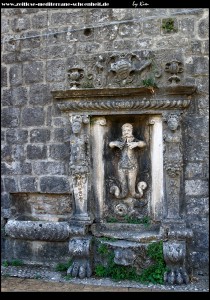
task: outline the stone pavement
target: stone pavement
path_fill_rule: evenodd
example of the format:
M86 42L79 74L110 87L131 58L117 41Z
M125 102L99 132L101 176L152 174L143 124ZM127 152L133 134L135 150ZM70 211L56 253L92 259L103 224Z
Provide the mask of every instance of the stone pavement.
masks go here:
M98 286L81 284L77 284L58 282L48 282L43 280L35 279L27 279L11 277L1 277L1 292L141 292L145 290L140 290L136 288L123 287L103 286Z
M190 284L185 285L169 285L149 284L145 284L129 281L116 281L106 278L99 279L93 278L88 278L80 279L76 278L66 279L61 272L56 272L47 268L25 267L27 266L17 267L12 266L6 267L1 266L1 292L203 292L201 293L209 292L209 280L208 276L201 276L194 278Z

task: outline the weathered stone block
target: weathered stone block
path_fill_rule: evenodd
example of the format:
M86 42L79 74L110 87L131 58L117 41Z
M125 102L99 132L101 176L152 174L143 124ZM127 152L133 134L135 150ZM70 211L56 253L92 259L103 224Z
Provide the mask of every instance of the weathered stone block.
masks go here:
M46 27L47 27L48 18L47 13L43 14L35 14L32 18L32 28L38 29L41 28L39 29Z
M153 36L155 35L159 35L161 30L161 25L160 20L149 20L144 22L143 23L143 33L150 36L153 35Z
M50 57L52 59L60 58L64 58L70 55L71 55L75 54L76 44L71 42L71 44L67 45L56 45L48 47L45 47L44 51L43 52L42 57L48 59Z
M28 132L27 130L19 129L8 129L6 132L6 139L7 143L18 144L22 144L27 142L28 138Z
M10 53L8 54L3 54L2 57L2 62L6 64L14 64L18 62L18 57L17 53ZM13 84L16 85L20 85L18 84ZM15 79L14 77L13 82Z
M40 60L42 51L42 49L38 48L32 48L34 49L22 50L19 54L18 52L17 59L18 61L23 63L24 62Z
M194 221L198 221L201 222L203 218L208 218L209 212L209 199L204 197L195 198L191 197L187 197L186 200L186 207L187 221L193 223Z
M55 117L57 118L53 118L53 125L59 127L63 127L70 126L70 122L68 118L64 117Z
M111 10L111 19L114 20L122 20L126 19L127 20L132 19L133 15L132 17L133 9L117 8L115 8Z
M201 163L187 163L186 166L185 173L185 177L188 178L198 178L203 176L203 164Z
M1 130L1 142L5 142L5 130Z
M190 64L186 64L186 68L187 72L193 75L208 75L209 69L208 64L209 66L209 62L208 57L200 56L194 56L193 59L193 63Z
M35 129L31 130L30 135L30 142L33 143L45 143L50 140L50 130L48 129L44 129L38 128L40 129Z
M20 191L23 192L37 192L38 190L38 179L35 177L31 177L21 176L20 181Z
M95 40L108 41L110 41L116 39L118 33L118 29L119 25L118 24L114 24L116 25L104 26L99 28L95 28Z
M105 23L110 22L115 13L114 12L113 10L108 9L104 8L103 10L98 10L97 8L93 8L93 9L88 10L86 17L87 19L87 23ZM81 13L79 10L78 13L84 20L84 14L81 14ZM74 19L76 23L76 19L74 15ZM113 11L113 16L112 14Z
M46 162L42 161L38 162L34 162L33 166L33 170L34 174L39 175L67 175L65 171L65 167L64 163L60 162Z
M7 16L12 16L17 15L21 13L20 8L10 8L12 9L5 8L7 9L3 9L1 10L4 15Z
M32 173L32 167L31 163L20 162L19 164L18 173L21 175L31 175Z
M67 17L67 16L66 12L56 12L51 14L50 24L51 26L62 25L66 25Z
M12 155L15 160L24 161L26 157L25 152L24 146L22 145L14 145L12 151Z
M1 85L2 87L6 87L7 85L7 67L1 66Z
M203 223L196 224L198 223L193 223L192 225L192 229L194 234L193 239L193 243L195 247L196 250L199 249L202 251L208 250L209 246L209 235L206 234L208 224L201 224Z
M159 38L158 38L155 40L156 48L175 48L186 47L188 44L188 39L183 37L177 36L164 37L166 36ZM167 51L169 55L172 52L168 51Z
M25 83L29 83L42 82L43 80L44 75L43 72L43 63L41 62L32 62L25 65L24 66L23 71Z
M1 207L5 209L9 209L11 205L11 201L10 194L7 192L2 192L1 195Z
M170 8L170 13L174 15L198 15L203 13L203 9L199 8L172 8L171 10Z
M43 145L28 145L27 148L27 158L30 159L43 159L47 158L47 146Z
M11 209L9 208L5 209L2 209L1 214L1 218L3 218L7 220L8 219L11 217Z
M95 29L93 28L87 28L89 27L86 28L82 30L77 31L76 34L77 32L77 37L79 41L87 43L86 42L94 41L94 33Z
M72 200L69 194L63 194L51 193L49 194L37 192L28 192L24 193L22 192L20 193L15 193L11 195L11 200L12 212L13 216L18 216L20 220L29 220L46 221L55 222L60 221L69 220L70 216L72 212ZM29 178L27 175L25 178Z
M78 41L77 46L77 50L78 54L90 54L90 53L102 51L102 44L94 42L86 42L85 44L81 42L79 43Z
M11 128L18 127L19 125L20 119L19 121L20 115L20 109L18 108L4 108L2 109L2 113L1 126L4 127Z
M44 84L35 84L30 86L29 99L29 103L35 105L45 105L49 103L52 99L52 97L49 90L48 86Z
M22 34L21 45L21 49L25 49L27 48L31 49L35 48L40 47L41 43L40 31L30 31Z
M51 126L52 122L52 107L50 106L48 106L47 111L46 120L46 124L47 126Z
M57 28L49 28L45 30L43 30L43 41L42 39L43 44L41 45L46 46L53 45L58 44L56 45L61 45L61 44L66 42L66 33L57 33L60 32L60 28L59 27ZM67 28L64 28L63 27L63 31L66 29L67 32Z
M29 241L25 240L7 239L6 241L5 248L9 250L4 254L6 255L5 259L17 258L19 259L28 261L28 257L33 257L33 260L39 263L50 263L55 262L59 263L61 262L61 258L62 256L62 261L68 261L69 257L68 242L55 242L49 241L51 242L41 241Z
M3 91L2 98L2 105L5 106L24 106L27 102L27 89L22 87L14 87L14 88L6 90Z
M199 251L194 251L190 253L191 260L192 262L193 270L195 270L195 274L202 272L203 275L205 275L209 274L209 254L207 252Z
M66 66L64 60L49 60L51 61L47 61L46 67L47 69L46 71L47 81L51 82L54 81L58 82L60 81L64 81L66 76Z
M203 50L204 54L209 54L209 41L204 41L203 44Z
M12 147L8 145L1 145L1 157L2 161L8 161L6 162L12 161Z
M22 85L23 81L22 72L22 65L18 64L15 64L10 67L9 75L10 83L11 86L15 86Z
M70 146L66 144L56 144L58 145L54 144L56 145L50 145L50 152L49 157L50 157L57 160L63 160L68 159L70 151Z
M18 162L13 162L9 164L7 163L2 163L1 167L2 175L31 175L32 171L32 167L30 163Z
M44 177L41 177L40 180L40 191L44 193L68 193L70 189L69 182L67 178L65 177L48 176Z
M69 141L71 132L70 128L55 128L54 131L54 141L59 142L64 142Z
M134 49L135 45L134 41L130 39L129 40L125 40L121 39L123 40L115 40L113 43L113 47L112 51L113 50L123 51L124 48L125 51L129 51L129 49L132 50L130 49Z
M185 191L186 195L193 196L202 196L208 195L208 182L197 179L198 180L186 180L185 183Z
M209 18L204 18L206 19L202 19L199 24L198 31L199 37L202 38L208 38L209 34Z
M184 153L185 159L189 161L206 160L208 157L208 146L209 148L208 142L206 138L208 134L208 118L204 117L199 117L195 115L190 115L183 121L184 129L183 133L184 135L185 150Z
M183 33L185 35L188 37L190 36L193 37L194 33L194 27L195 29L194 20L191 18L184 18L179 21L179 32Z
M17 39L20 38L20 35L17 36L16 34L14 38L14 35L11 35L11 39L9 39L9 36L7 41L5 41L5 51L7 51L11 53L12 52L16 52L17 55L20 50L20 40Z
M10 24L9 19L2 17L1 20L1 30L2 34L5 33L9 32L10 28Z
M4 178L5 191L13 193L16 192L18 192L19 189L18 188L17 178L11 178L7 177L9 178Z
M199 77L201 78L196 78L197 87L197 91L200 93L210 94L209 93L209 78L207 77ZM207 105L206 107L208 107Z
M22 113L22 125L25 126L40 126L44 125L45 115L44 109L42 108L25 108Z
M146 49L151 48L153 41L152 43L152 39L148 38L139 38L135 43L135 48L138 49Z
M24 15L25 14L31 14L39 12L40 9L38 8L20 8L20 13ZM46 9L47 8L42 8L42 11L45 11Z
M23 16L19 16L21 17L17 17L11 20L11 27L13 31L18 32L28 29L30 29L30 21L29 17Z
M199 40L193 40L195 41L191 41L190 48L190 50L192 54L200 54L202 49L202 42Z

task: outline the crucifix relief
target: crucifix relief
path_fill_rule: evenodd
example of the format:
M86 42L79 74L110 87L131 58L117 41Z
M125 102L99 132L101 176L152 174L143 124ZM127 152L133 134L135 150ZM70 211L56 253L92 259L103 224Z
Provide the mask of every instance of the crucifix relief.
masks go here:
M121 155L119 160L117 169L120 183L121 187L121 192L119 187L115 185L111 186L110 193L114 195L117 199L123 199L130 195L132 197L138 199L143 196L143 191L147 186L146 182L142 181L138 182L137 185L138 192L136 192L136 182L138 167L136 153L135 149L140 148L147 146L145 142L139 140L133 136L133 126L129 123L125 123L122 127L122 137L116 140L109 143L109 147L113 148L116 147L121 150Z

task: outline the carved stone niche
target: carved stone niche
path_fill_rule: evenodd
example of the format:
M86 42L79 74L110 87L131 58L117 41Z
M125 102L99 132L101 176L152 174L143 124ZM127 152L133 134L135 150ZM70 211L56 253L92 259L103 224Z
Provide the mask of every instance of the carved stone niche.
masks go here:
M119 260L118 255L132 250L127 250L126 243L135 245L139 250L150 242L165 240L164 253L166 264L173 267L170 273L164 277L167 283L187 283L184 263L186 252L175 261L171 262L172 249L186 249L186 241L191 235L191 229L186 228L184 214L180 210L184 200L181 192L183 159L182 155L182 117L189 106L191 99L190 95L195 92L195 86L189 86L173 85L169 87L162 87L153 91L145 87L135 88L75 89L52 92L58 106L63 114L69 114L72 125L70 164L70 171L73 187L74 213L69 221L70 231L74 239L73 226L87 227L89 230L80 230L83 232L80 243L82 246L84 237L90 240L92 236L113 238L124 241L124 245L112 246L116 255L115 262L128 261L124 258ZM74 258L75 268L80 269L83 277L89 277L91 265L90 258L94 251L89 250L88 262L73 253L72 246L69 250ZM146 220L150 220L150 226L146 227L142 223ZM69 273L78 274L77 270L70 269ZM179 278L172 280L174 271ZM88 264L88 272L83 270ZM71 245L73 240L69 240Z

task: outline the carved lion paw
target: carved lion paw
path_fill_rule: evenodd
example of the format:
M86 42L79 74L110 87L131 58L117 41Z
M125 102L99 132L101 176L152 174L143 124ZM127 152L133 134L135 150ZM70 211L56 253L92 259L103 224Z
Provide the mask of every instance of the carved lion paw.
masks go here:
M82 279L86 277L90 277L92 274L92 270L89 262L84 260L76 260L78 261L74 261L72 265L71 265L67 271L67 274L72 276L73 277L78 277Z
M164 280L166 283L173 284L180 284L178 285L185 283L183 284L188 284L189 282L189 277L187 273L181 268L179 269L173 269L168 272L167 271L164 275Z

